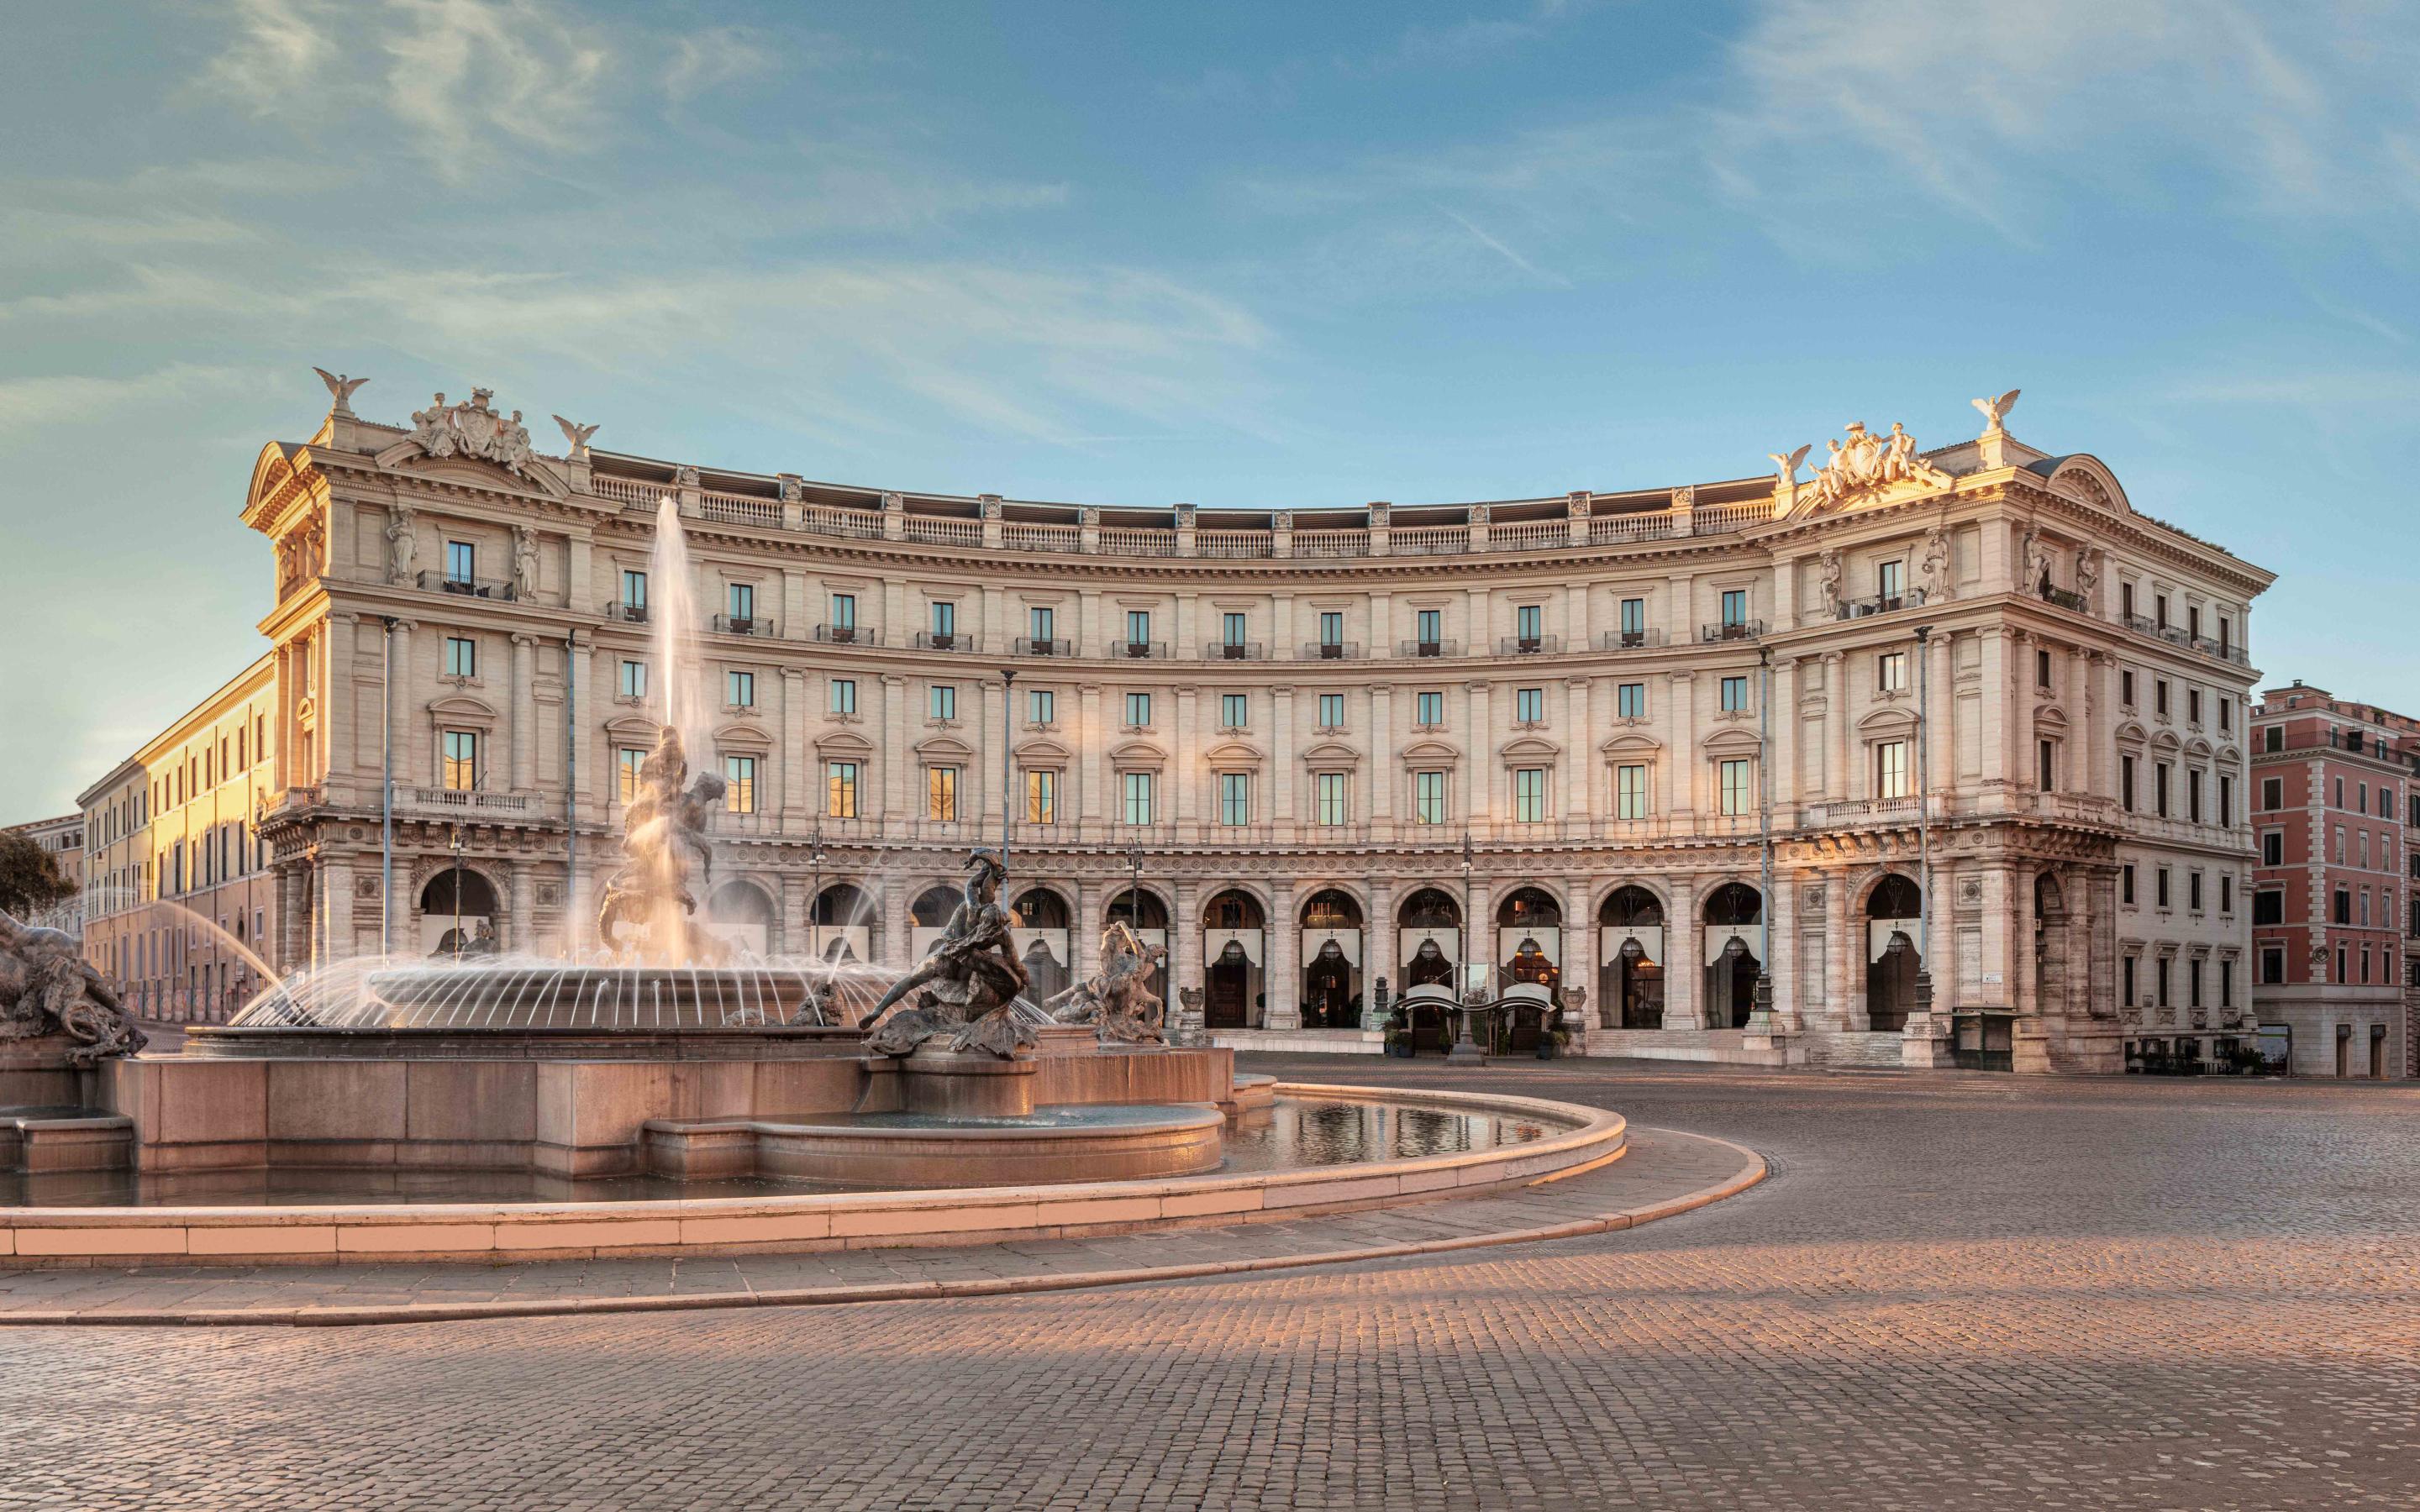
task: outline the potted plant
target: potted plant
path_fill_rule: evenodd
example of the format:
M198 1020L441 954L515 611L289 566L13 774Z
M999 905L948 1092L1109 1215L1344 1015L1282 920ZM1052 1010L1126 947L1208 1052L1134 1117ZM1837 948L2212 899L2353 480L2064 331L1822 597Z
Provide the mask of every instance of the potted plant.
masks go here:
M1384 1033L1385 1053L1390 1057L1412 1058L1415 1053L1413 1034L1409 1021L1398 1012L1388 1019Z

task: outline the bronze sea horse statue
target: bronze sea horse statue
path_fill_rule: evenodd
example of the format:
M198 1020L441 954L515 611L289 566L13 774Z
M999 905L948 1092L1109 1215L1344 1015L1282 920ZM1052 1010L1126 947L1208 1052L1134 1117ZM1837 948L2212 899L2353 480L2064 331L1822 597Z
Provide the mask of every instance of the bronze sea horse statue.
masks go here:
M886 993L866 1019L868 1047L877 1054L904 1057L935 1037L950 1031L949 1048L954 1051L983 1050L1007 1059L1020 1047L1039 1043L1034 1026L1016 1014L1016 1006L1030 979L1014 951L1011 911L999 900L1006 868L998 851L980 847L971 852L963 897L928 957Z
M67 1053L70 1065L86 1068L105 1057L134 1055L147 1041L101 973L82 960L78 941L62 931L26 924L0 910L0 1041L29 1039L63 1032L76 1042Z

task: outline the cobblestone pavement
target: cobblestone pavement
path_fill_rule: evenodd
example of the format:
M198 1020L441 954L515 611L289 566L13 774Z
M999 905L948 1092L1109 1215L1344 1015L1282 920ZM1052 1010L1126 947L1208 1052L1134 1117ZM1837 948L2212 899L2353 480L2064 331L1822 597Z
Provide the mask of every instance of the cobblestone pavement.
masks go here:
M0 1325L67 1320L177 1326L233 1319L263 1322L385 1322L442 1315L560 1312L597 1307L760 1305L768 1296L822 1303L850 1302L858 1288L925 1288L962 1292L1016 1287L1087 1284L1100 1275L1180 1267L1261 1269L1386 1246L1467 1246L1657 1209L1677 1210L1756 1178L1757 1158L1735 1145L1677 1131L1633 1131L1623 1158L1592 1170L1509 1193L1357 1212L1143 1233L928 1248L876 1248L782 1255L562 1260L516 1264L192 1265L0 1270Z
M1775 1178L1738 1198L1630 1232L1411 1260L1081 1292L851 1307L560 1318L355 1330L0 1330L0 1504L49 1506L982 1507L2407 1507L2420 1504L2420 1092L2371 1086L1831 1075L1527 1063L1469 1072L1371 1060L1352 1079L1496 1088L1619 1107L1635 1121L1740 1139L1773 1162ZM1336 1061L1283 1060L1249 1068L1341 1078Z

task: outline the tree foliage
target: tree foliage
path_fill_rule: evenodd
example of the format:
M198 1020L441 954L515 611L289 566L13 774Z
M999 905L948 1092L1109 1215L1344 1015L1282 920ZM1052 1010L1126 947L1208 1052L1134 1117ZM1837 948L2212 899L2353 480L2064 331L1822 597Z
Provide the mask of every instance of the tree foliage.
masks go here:
M74 885L62 874L51 856L23 832L0 832L0 909L22 918L67 901L75 891Z

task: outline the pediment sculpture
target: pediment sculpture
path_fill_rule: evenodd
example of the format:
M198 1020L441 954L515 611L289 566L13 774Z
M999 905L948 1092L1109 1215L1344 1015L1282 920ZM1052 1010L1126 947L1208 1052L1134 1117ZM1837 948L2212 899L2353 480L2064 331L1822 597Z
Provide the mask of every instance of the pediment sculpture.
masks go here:
M1810 488L1809 500L1815 508L1835 507L1859 493L1904 483L1947 487L1952 481L1948 474L1920 457L1915 440L1895 421L1887 436L1873 434L1861 421L1848 424L1842 440L1827 441L1828 458L1817 471ZM1788 455L1769 454L1776 464L1776 492L1792 507L1798 501L1797 468L1812 448L1802 447Z
M506 416L490 408L492 390L478 387L470 400L448 404L442 392L436 393L429 409L412 413L411 440L432 457L459 455L495 462L516 475L521 475L534 456L529 435L518 409Z

